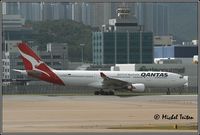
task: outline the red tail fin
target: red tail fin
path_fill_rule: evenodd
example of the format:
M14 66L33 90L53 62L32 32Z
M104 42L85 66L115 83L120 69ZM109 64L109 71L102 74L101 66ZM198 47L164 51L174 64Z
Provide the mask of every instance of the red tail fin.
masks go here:
M26 43L21 43L17 45L19 46L18 47L24 64L24 66L28 74L29 75L36 78L46 81L58 84L60 84L64 85L63 81L52 71L52 68L51 68L44 63L33 51L34 50L30 49Z
M34 51L30 49L26 43L22 43L18 44L18 47L23 61L25 69L28 70L32 70L35 68L33 67L40 63L41 59L33 52Z

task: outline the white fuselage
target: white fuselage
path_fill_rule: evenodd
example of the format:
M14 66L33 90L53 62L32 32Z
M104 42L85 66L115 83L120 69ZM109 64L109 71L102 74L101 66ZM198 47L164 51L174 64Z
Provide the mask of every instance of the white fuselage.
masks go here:
M145 85L145 87L154 88L174 88L183 86L183 85L188 81L181 76L181 75L169 72L165 72L141 71L131 71L133 72L127 71L81 71L65 70L67 71L61 70L54 70L54 71L63 81L66 86L87 86L99 88L104 88L102 84L103 80L101 76L100 77L100 72L102 72L108 76L108 77L124 81L131 83L129 84L141 83ZM167 74L167 76L164 75ZM159 75L161 74L162 76Z

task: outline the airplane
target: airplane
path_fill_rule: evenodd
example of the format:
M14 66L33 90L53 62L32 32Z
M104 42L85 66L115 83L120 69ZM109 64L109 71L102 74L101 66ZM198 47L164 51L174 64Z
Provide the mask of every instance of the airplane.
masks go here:
M36 53L29 47L27 43L23 42L17 45L24 65L25 70L21 70L13 69L13 70L22 74L26 75L48 82L55 84L67 86L85 86L94 87L100 90L94 92L95 95L106 95L104 94L114 95L114 91L121 91L140 92L144 92L145 88L174 88L181 87L187 84L187 79L182 75L170 72L152 71L91 71L69 70L56 70L50 67L42 61L40 57L36 55Z

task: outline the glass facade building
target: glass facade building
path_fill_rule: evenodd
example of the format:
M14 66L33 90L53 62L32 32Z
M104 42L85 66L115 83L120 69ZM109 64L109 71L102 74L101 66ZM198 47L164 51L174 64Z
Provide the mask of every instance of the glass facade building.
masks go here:
M198 55L198 46L194 45L184 46L186 45L174 45L172 46L160 46L154 47L154 58L191 58L195 55Z
M93 32L92 36L93 54L93 63L98 65L105 64L116 64L137 63L152 63L153 61L153 33L151 32L146 32L141 31L137 32Z

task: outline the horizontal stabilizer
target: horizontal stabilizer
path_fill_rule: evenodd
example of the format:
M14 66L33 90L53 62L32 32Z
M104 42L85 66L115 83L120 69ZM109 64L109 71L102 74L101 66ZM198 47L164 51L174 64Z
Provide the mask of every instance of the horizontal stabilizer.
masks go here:
M28 75L27 74L26 70L24 70L12 69L14 71L20 73L24 75Z

